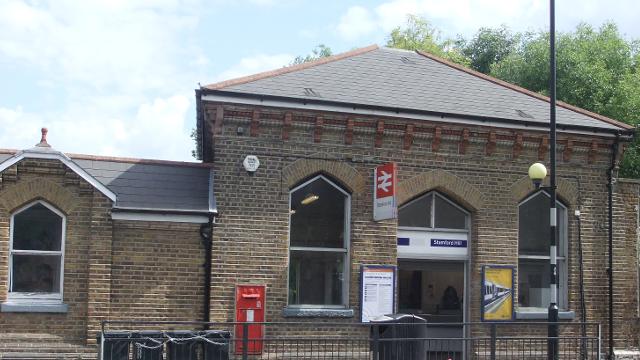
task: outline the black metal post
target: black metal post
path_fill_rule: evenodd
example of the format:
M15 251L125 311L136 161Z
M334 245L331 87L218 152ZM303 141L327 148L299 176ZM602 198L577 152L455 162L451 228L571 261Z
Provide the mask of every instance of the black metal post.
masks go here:
M378 324L374 324L372 328L373 344L372 343L373 350L372 348L373 354L373 360L379 360L379 339L380 331L379 326Z
M490 347L490 360L496 360L496 351L497 333L496 324L494 323L495 324L491 324L490 333L491 340Z
M248 355L249 335L249 327L248 323L244 322L245 323L242 323L243 334L242 339L242 360L248 360Z
M616 161L618 150L619 136L616 136L616 140L612 146L612 151L611 166L608 172L608 181L607 185L608 193L608 266L607 271L609 279L608 290L608 339L608 359L614 359L614 344L613 309L613 257L613 195L614 173L616 166Z
M556 236L557 232L556 187L556 64L555 41L555 0L550 0L550 74L549 78L550 96L550 164L551 168L550 181L550 290L550 302L548 310L548 360L558 360L558 316L557 293L557 245Z

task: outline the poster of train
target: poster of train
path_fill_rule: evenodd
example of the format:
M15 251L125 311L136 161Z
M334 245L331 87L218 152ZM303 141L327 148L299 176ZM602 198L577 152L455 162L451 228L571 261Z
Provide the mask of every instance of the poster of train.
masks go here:
M485 265L483 266L482 287L482 321L510 321L514 319L514 266Z

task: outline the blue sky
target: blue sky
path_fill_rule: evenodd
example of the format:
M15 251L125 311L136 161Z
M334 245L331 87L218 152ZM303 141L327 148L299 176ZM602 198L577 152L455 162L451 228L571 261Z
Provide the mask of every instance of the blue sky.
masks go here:
M392 28L404 24L407 13L424 16L442 30L445 36L472 35L479 27L505 24L514 30L535 30L548 28L548 0L408 0L364 1L228 0L105 0L101 1L63 0L0 0L0 148L24 149L39 141L39 128L49 127L49 142L57 149L65 152L192 161L190 153L193 146L188 134L195 124L195 89L199 83L205 84L284 66L296 55L304 55L321 42L339 52L376 43L382 45ZM598 26L605 20L614 20L628 38L640 39L636 2L629 0L559 0L557 6L557 26L559 30L572 30L580 20Z

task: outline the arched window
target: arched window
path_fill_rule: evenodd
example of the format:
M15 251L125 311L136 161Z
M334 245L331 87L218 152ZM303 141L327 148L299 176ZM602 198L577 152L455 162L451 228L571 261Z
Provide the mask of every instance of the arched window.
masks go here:
M312 305L327 307L343 307L347 305L348 293L348 255L350 227L350 194L324 176L319 175L292 189L290 193L290 228L289 237L290 245L288 302L290 306Z
M9 284L8 299L12 301L26 300L25 301L62 302L65 231L65 216L58 210L52 206L42 201L36 201L12 213L10 225Z
M547 308L550 301L550 221L549 217L550 207L550 197L545 191L539 191L525 199L519 205L518 230L518 303L520 307L531 308ZM557 201L557 260L558 282L558 304L560 308L566 307L566 277L567 265L566 261L567 243L567 208L561 203Z
M437 192L433 191L425 194L411 201L399 208L398 215L398 225L402 227L434 229L469 230L469 214L459 206Z

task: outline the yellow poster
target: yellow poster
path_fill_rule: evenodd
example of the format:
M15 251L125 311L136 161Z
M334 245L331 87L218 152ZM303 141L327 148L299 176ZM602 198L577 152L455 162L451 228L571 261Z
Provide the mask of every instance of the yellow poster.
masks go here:
M482 294L483 298L482 307L482 321L508 321L513 319L513 281L514 271L513 267L507 266L492 266L488 265L483 267L483 275Z

